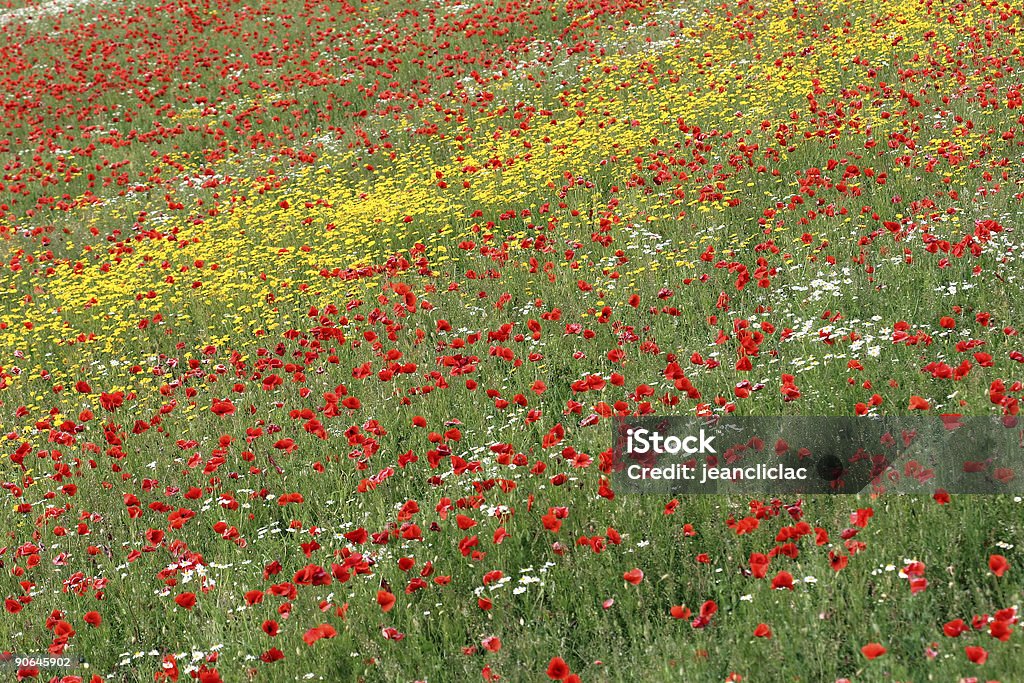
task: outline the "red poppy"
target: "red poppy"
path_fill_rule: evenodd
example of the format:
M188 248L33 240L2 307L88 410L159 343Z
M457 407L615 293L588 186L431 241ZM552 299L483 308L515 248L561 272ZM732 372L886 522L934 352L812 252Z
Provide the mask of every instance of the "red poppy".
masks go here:
M383 612L388 612L395 606L396 598L391 592L384 590L379 590L377 593L377 602Z
M109 393L103 392L100 396L100 401L101 405L105 410L112 411L123 405L124 399L124 393L120 391Z
M625 581L635 586L642 582L644 575L643 571L637 568L634 568L624 573L623 578Z
M216 415L223 417L229 416L235 414L236 411L236 407L230 399L218 399L214 398L210 410Z
M996 577L1002 577L1005 572L1009 570L1010 566L1007 560L1004 556L997 554L992 554L989 559L989 568Z
M762 553L751 553L749 560L751 571L753 578L765 578L770 559Z
M927 410L931 407L928 401L920 396L912 395L910 399L909 406L909 410Z
M306 644L311 646L318 641L322 639L327 639L334 638L337 634L336 630L328 624L322 624L307 630L303 636L303 639Z
M771 585L773 590L778 589L784 589L793 590L793 577L788 571L783 570L778 572L772 581Z
M1009 639L1013 632L1010 621L998 619L994 619L989 625L989 630L991 637L995 638L1005 643Z
M546 671L547 676L552 680L564 681L570 675L570 670L566 662L560 657L555 656L551 658Z
M943 628L944 634L948 637L957 637L966 632L970 631L970 627L961 619L955 619L944 624Z
M188 592L182 593L176 596L174 600L179 606L187 610L191 610L196 603L196 597L195 593Z
M691 610L685 607L679 605L671 606L670 613L673 618L682 620L689 618L691 614Z
M691 626L694 628L705 628L710 624L711 618L718 610L717 604L712 600L706 600L701 606L697 617L694 618L691 622Z
M861 648L862 655L869 660L875 659L885 654L888 651L885 647L878 643L869 643Z
M983 647L977 646L967 646L965 649L965 654L970 662L980 665L984 664L988 658L988 652Z

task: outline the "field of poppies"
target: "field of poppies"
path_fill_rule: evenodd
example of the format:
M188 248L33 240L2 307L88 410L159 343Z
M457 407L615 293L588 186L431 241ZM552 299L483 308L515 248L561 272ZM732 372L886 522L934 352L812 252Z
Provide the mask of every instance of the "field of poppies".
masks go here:
M1024 681L1024 502L1016 495L808 496L795 499L616 494L611 475L612 421L623 415L1017 416L1024 390L1024 13L1018 3L989 0L476 0L0 0L0 677L66 683L216 681ZM26 665L24 655L70 658L64 667Z

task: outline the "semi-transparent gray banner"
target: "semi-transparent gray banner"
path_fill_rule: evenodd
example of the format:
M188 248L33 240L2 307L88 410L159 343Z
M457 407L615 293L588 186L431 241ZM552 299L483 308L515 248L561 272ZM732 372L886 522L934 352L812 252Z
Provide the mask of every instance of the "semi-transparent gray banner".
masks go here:
M1021 494L1024 490L1024 422L1012 417L913 416L874 417L831 417L807 416L749 417L717 416L710 418L648 416L619 418L613 422L614 484L617 491L629 493L786 495L790 494L853 494L861 492L922 493Z

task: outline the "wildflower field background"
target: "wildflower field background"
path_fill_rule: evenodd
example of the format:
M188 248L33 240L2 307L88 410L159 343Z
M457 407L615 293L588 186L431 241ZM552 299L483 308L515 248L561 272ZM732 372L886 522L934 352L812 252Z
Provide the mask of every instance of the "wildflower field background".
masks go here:
M0 17L0 652L70 654L88 663L65 670L6 667L4 677L62 681L806 681L1022 681L1022 500L1013 496L848 496L765 499L616 495L609 476L612 419L617 415L1017 415L1023 390L1024 15L1017 3L976 0L785 1L495 0L459 4L429 0L43 0L2 0Z

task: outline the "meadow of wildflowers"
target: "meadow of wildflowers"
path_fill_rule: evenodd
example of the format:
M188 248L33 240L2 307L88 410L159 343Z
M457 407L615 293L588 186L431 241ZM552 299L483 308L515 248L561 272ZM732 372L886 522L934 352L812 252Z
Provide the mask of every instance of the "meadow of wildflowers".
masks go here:
M216 681L1023 681L1024 501L1012 495L742 497L617 495L611 480L611 421L625 415L999 416L1014 425L1024 391L1024 10L1015 3L983 0L695 0L327 0L0 0L0 676L62 683ZM75 657L65 669L15 664L22 653ZM980 459L976 468L997 482L1011 478Z

